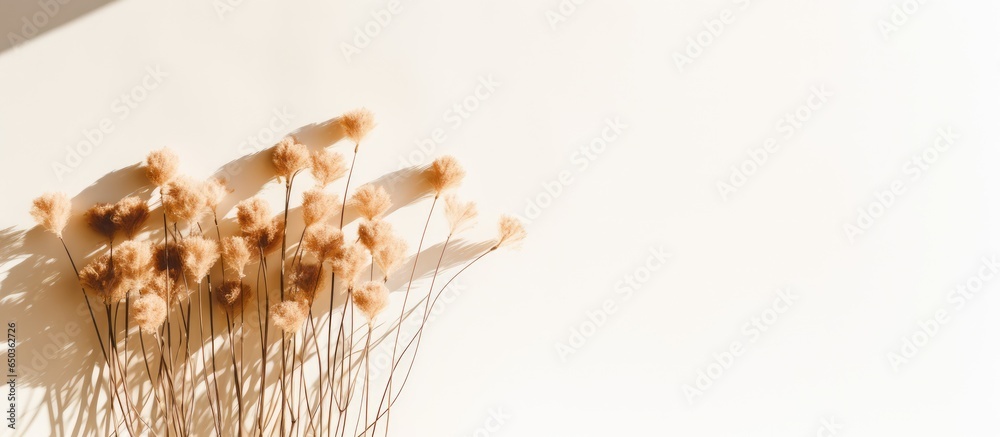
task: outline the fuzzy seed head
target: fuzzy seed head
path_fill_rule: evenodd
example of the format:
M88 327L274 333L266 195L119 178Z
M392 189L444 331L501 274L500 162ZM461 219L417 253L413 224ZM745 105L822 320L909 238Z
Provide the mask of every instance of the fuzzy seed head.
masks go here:
M222 258L226 268L235 273L241 278L245 277L244 270L251 257L251 249L248 245L246 239L236 236L231 236L223 239L221 246Z
M450 156L443 156L434 160L430 167L425 170L425 177L434 190L437 196L445 191L456 187L460 184L465 175L465 171L454 157Z
M299 266L296 272L291 275L291 282L297 290L296 293L302 296L307 303L311 303L319 289L321 289L320 285L323 279L322 268L322 264L315 262L302 262Z
M325 221L333 215L338 204L336 195L327 193L318 188L314 188L304 192L302 205L304 221L306 228L316 223Z
M206 211L207 202L203 188L203 184L189 177L176 177L161 188L161 195L167 218L175 222L195 223Z
M474 224L478 214L475 202L470 201L466 202L460 201L454 194L445 196L445 212L446 218L449 224L450 233L455 234L471 228Z
M144 287L153 277L153 244L147 241L128 240L118 245L114 250L113 261L115 272L123 283L123 287L127 290L138 290Z
M120 276L115 274L115 270L111 258L110 254L105 254L100 257L92 261L79 271L79 279L84 288L107 303L119 302L124 299L128 290L123 285Z
M85 215L87 223L91 229L108 239L112 239L115 233L119 230L119 226L116 224L114 219L116 208L114 204L106 203L98 203L86 211Z
M374 117L373 113L363 107L344 114L340 119L340 123L347 137L351 139L356 144L360 144L361 140L375 127Z
M183 280L182 276L184 271L182 264L180 249L175 243L161 244L156 245L153 249L153 259L154 275L149 282L149 288L165 299L169 299L173 300L183 292Z
M318 187L322 188L342 177L346 174L348 170L342 155L327 149L323 149L312 152L311 157L311 170Z
M316 224L307 228L303 243L306 250L312 253L322 262L330 261L336 259L344 250L344 240L343 233L339 230L328 224Z
M377 219L375 220L366 220L360 223L358 230L359 240L370 252L374 253L377 249L390 241L392 237L393 233L391 224L384 220Z
M278 144L273 147L272 154L272 160L275 170L276 175L289 182L295 173L308 167L310 163L309 151L305 145L296 142L293 137L288 136L282 139Z
M178 245L180 250L180 254L185 272L199 284L219 258L220 255L218 242L204 238L199 236L184 238Z
M406 242L401 238L393 237L389 237L386 242L380 245L372 255L375 262L383 272L386 278L399 267L404 259L407 248Z
M368 256L366 251L361 245L355 244L349 244L333 260L332 266L335 273L347 284L353 284L362 270L366 266Z
M131 310L133 319L143 332L151 334L155 333L165 320L167 313L167 308L165 300L154 292L141 295L131 302Z
M384 214L392 205L390 197L384 188L370 184L365 184L357 189L349 201L349 205L358 210L361 215L368 220L372 220Z
M526 238L526 232L520 220L508 215L504 215L500 217L498 225L498 237L494 249L509 246L516 246Z
M177 155L167 147L162 149L153 151L148 154L146 160L146 176L155 186L162 187L176 176L179 162Z
M131 196L122 199L115 204L115 210L112 219L115 225L123 231L128 239L132 239L141 226L149 216L149 208L146 202L139 197Z
M216 210L218 206L230 192L229 188L226 185L226 180L218 178L214 178L208 180L203 183L202 188L203 196L206 202L206 205L209 210Z
M307 317L309 308L305 302L296 300L287 300L276 304L271 307L271 316L275 326L287 333L293 333L298 331Z
M214 290L215 300L227 310L232 311L238 311L243 309L254 297L251 287L241 281L230 280L225 282L218 288Z
M389 291L382 281L368 281L353 290L352 295L353 302L372 324L378 314L387 307L389 300Z
M271 212L268 203L260 197L254 197L249 199L244 200L237 204L237 219L242 233L248 236L257 234L264 228L269 227L271 220Z
M36 222L48 231L53 233L61 238L62 232L69 220L71 213L71 202L68 196L64 193L47 193L33 200L33 203L30 212Z

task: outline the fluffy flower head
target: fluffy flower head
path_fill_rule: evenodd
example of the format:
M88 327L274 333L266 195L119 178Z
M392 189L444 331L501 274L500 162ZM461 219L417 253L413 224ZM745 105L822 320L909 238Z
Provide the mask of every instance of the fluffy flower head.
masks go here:
M351 139L355 144L359 144L362 140L375 126L373 113L363 107L344 114L340 119L340 123L347 137Z
M361 215L368 220L372 220L384 214L392 205L390 197L384 188L370 184L365 184L357 189L349 201L349 205L358 210Z
M161 187L171 180L176 176L179 160L176 154L167 147L162 149L153 151L148 154L146 160L146 177L155 185Z
M71 212L71 203L69 197L64 193L47 193L33 200L30 212L35 221L49 231L60 237L62 236L62 232L68 222Z

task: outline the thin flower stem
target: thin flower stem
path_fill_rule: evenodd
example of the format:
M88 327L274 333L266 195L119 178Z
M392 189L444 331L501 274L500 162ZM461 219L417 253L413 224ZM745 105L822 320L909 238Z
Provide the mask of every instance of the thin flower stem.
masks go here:
M399 321L399 326L401 326L405 315L407 301L412 285L426 233L435 207L439 197L435 196L428 214L414 258L414 260L403 301ZM395 360L399 339L401 329L397 329L394 337L392 357L391 360ZM388 384L388 391L392 391L392 374L390 373ZM389 419L387 413L386 428L386 434L388 434L388 427Z
M219 409L217 413L216 405L212 399L212 386L208 375L209 369L205 352L205 345L203 344L199 349L203 369L202 373L205 386L205 395L208 400L209 405L213 418L213 424L216 428L217 434L222 435L221 417L219 417L221 413L221 402L219 402ZM203 321L204 317L204 304L199 296L198 308L199 310L199 332L202 337L205 331ZM212 349L213 359L215 350L214 343L214 333L209 339L209 345ZM211 303L211 278L209 274L208 279L209 294L207 294ZM218 402L218 393L216 390L216 399ZM201 287L199 283L199 294Z
M410 366L395 396L389 395L388 388L384 391L380 405L386 404L386 410L377 414L375 418L375 422L366 429L373 427L388 411L398 398L407 381L414 362L411 360ZM478 256L468 263L447 281L441 288L429 307L430 309L424 316L426 324L426 319L430 313L441 294L458 276L488 254L496 250L498 247L494 246ZM390 370L390 377L394 373L402 358L409 346L408 344L401 354L400 360L394 362ZM416 339L412 339L410 344L413 344Z

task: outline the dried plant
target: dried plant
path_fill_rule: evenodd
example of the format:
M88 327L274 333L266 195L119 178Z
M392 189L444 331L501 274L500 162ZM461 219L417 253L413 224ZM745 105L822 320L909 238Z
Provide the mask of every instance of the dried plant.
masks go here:
M199 284L211 267L216 263L220 256L219 247L219 243L213 240L209 240L201 237L190 237L181 241L178 245L183 266L186 273Z
M305 237L303 241L303 247L309 252L315 255L321 262L332 261L338 257L344 249L344 242L343 233L330 225L322 224L315 224L307 228L305 232Z
M141 295L131 303L133 319L143 332L149 334L154 334L163 324L166 318L167 312L166 301L161 297L155 294L150 293Z
M115 204L115 209L112 218L113 223L124 232L128 239L134 238L135 234L149 216L149 208L145 201L137 197L125 197Z
M425 171L425 177L435 192L437 197L447 190L457 187L465 177L465 171L454 157L448 156L443 156L434 160L430 166Z
M378 314L388 306L389 296L389 291L381 281L369 281L354 289L352 297L355 304L361 312L370 322L375 320Z
M146 176L155 186L162 187L172 180L176 176L179 164L179 160L176 154L169 149L164 148L148 153L146 160Z
M352 140L355 144L359 144L375 126L374 120L374 116L368 109L362 108L344 114L340 119L340 123L347 137Z
M251 258L251 249L245 238L237 236L229 236L222 240L221 247L221 253L223 262L226 268L238 275L241 280L245 276L244 270Z
M338 204L336 195L327 193L318 188L314 188L304 192L302 207L305 226L308 227L314 224L328 220L333 215Z
M214 290L215 297L216 301L222 305L226 310L231 312L240 310L246 305L250 303L254 297L252 288L248 285L240 281L230 280L232 281L226 281L219 287Z
M219 205L230 192L230 189L226 186L226 182L224 179L214 178L203 183L202 188L202 195L206 202L206 206L208 209L213 211L217 209Z
M275 325L284 332L296 332L300 329L308 314L308 306L304 301L296 300L288 300L275 304L271 309L272 319Z
M108 203L98 203L85 212L88 226L93 230L111 241L119 228L114 219L116 210L115 205Z
M318 187L322 188L339 179L347 173L348 169L341 154L327 149L323 149L312 152L310 156L311 162L311 170Z
M355 244L345 245L343 250L332 260L332 267L335 273L350 287L357 279L367 262L367 254L365 250L362 246Z
M360 144L374 127L374 116L362 108L343 115L338 122L355 149L349 166L341 153L325 148L311 152L292 137L285 137L270 150L275 173L285 189L284 203L276 216L262 196L235 200L235 236L226 224L229 212L223 202L232 192L222 179L197 180L179 173L179 157L167 148L150 152L145 161L146 176L159 190L162 217L149 221L150 204L136 195L90 207L82 216L87 225L105 239L79 271L63 235L71 216L71 200L63 193L47 193L34 200L30 211L37 224L59 237L79 283L100 348L107 385L102 391L92 390L94 402L104 401L109 435L282 435L375 436L389 433L392 407L407 382L429 315L442 291L467 269L497 249L516 246L526 237L523 225L513 217L501 216L496 241L459 268L447 255L454 236L475 225L477 205L448 193L459 186L467 173L453 156L438 157L422 174L433 193L416 249L410 252L406 239L384 218L394 203L386 187L364 184L348 198ZM433 271L416 274L434 211L442 195L448 233L432 253L438 258ZM316 185L303 191L301 223L289 223L294 176L309 167ZM378 338L392 342L388 373L374 375L369 354ZM345 210L349 205L362 217L355 230L345 227ZM213 430L198 428L200 411L211 413ZM454 266L459 269L440 287L436 287L439 274ZM417 322L417 334L402 338L402 325ZM390 303L400 305L399 318L383 316ZM330 185L342 183L343 196L325 191ZM289 239L285 229L301 229L299 240ZM398 301L389 293L406 284ZM410 268L408 273L396 273L405 261ZM409 298L413 289L419 290L415 305ZM128 238L120 242L114 238L119 231ZM340 225L333 221L340 207ZM141 379L128 369L139 368ZM429 286L416 278L429 277ZM208 214L212 223L200 222Z
M274 166L276 175L288 181L290 181L296 173L308 167L310 163L309 151L305 145L296 142L293 137L285 137L273 148L272 155L272 162Z
M162 197L166 215L169 220L180 223L195 223L206 213L208 202L205 191L203 189L203 184L190 177L178 176L166 183L162 188Z
M405 257L407 245L404 239L393 236L387 236L384 241L377 245L377 249L372 254L375 263L384 274L386 280L401 264Z
M445 199L445 213L449 226L449 233L456 234L473 226L478 214L475 202L463 202L457 199L456 195L448 195Z
M519 220L509 215L502 215L498 223L498 236L496 241L495 248L499 248L507 246L517 246L526 236L526 232L523 226Z
M48 231L54 233L57 237L62 238L62 233L68 222L71 214L71 203L69 197L63 193L47 193L34 200L30 212L36 222Z
M375 220L366 220L359 224L358 231L359 241L373 253L382 245L389 241L393 234L392 226L389 222L377 219Z
M362 217L369 220L373 220L379 217L387 211L392 205L390 197L383 187L366 184L356 190L354 194L348 202L350 206L358 210Z

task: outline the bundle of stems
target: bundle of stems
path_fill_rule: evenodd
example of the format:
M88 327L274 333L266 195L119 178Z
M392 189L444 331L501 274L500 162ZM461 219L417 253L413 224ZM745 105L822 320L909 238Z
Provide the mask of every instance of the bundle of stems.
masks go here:
M236 230L225 233L219 220L230 212L219 207L231 193L225 180L199 180L179 174L179 159L170 149L153 150L145 160L146 175L159 194L151 201L135 196L92 206L81 215L102 242L95 255L79 270L63 234L73 209L68 195L50 192L35 199L31 212L37 222L58 237L81 287L107 376L106 388L95 392L92 404L102 412L108 435L271 435L364 436L389 435L392 410L410 376L429 317L439 296L461 273L495 250L519 244L526 234L518 219L502 215L496 240L436 289L438 275L449 268L443 262L458 234L472 227L478 215L475 203L461 201L453 193L466 175L460 164L450 156L439 157L420 174L432 197L419 238L405 239L386 218L393 202L385 187L365 183L351 192L351 182L363 138L375 127L372 113L362 109L343 114L339 124L354 147L350 162L331 148L311 149L288 136L270 149L275 179L285 187L281 213L272 216L270 204L260 196L244 199L235 205ZM447 231L428 283L421 282L418 267L435 212L442 203ZM315 185L302 192L302 223L288 223L296 180L309 172ZM358 215L357 225L346 230L348 207ZM342 198L329 189L343 179ZM391 304L399 304L398 316L385 314ZM389 283L403 284L393 298ZM386 354L384 362L372 359L376 351ZM297 239L287 231L301 225ZM415 332L402 333L407 324L416 326ZM418 241L412 256L407 241ZM399 270L409 259L410 269Z

